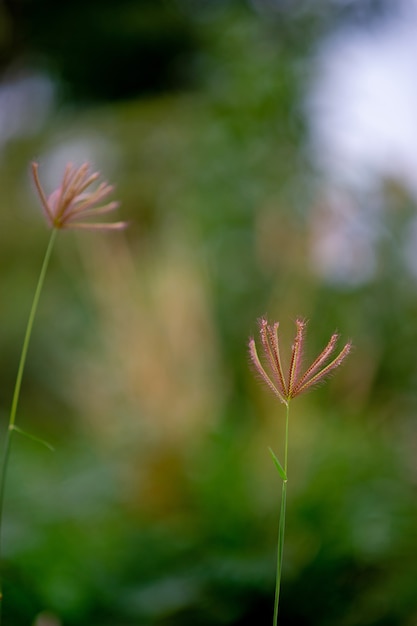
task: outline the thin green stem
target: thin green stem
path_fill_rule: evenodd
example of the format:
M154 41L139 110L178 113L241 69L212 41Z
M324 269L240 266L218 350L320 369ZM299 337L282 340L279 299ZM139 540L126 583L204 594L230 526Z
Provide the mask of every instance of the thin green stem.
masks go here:
M275 596L274 607L273 626L277 626L278 622L278 613L283 559L285 527L286 507L287 480L284 480L282 487L281 502L279 528L277 550L277 566L276 577ZM285 438L284 459L284 471L286 476L288 476L287 470L288 462L288 444L289 422L289 408L290 402L288 398L286 408Z
M8 428L6 433L0 473L0 565L2 554L2 533L3 513L6 481L8 465L10 454L12 435L18 429L15 425L17 409L19 400L22 381L33 325L51 255L56 236L58 231L53 228L49 241L41 269L30 312L27 325L20 358L10 412ZM2 576L0 576L0 604L3 598L2 587ZM0 624L1 622L1 609L0 611Z

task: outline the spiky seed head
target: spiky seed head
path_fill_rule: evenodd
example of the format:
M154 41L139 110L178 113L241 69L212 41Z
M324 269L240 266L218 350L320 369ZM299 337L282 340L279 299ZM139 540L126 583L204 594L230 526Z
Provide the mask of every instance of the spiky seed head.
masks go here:
M38 164L34 162L32 166L32 176L49 226L56 229L119 230L127 226L127 222L90 222L89 219L109 213L117 209L119 205L118 201L103 202L113 190L113 186L109 185L105 182L100 183L96 189L86 191L100 176L99 172L92 172L90 164L86 163L77 168L71 163L67 164L60 184L48 197L44 191L38 175Z
M324 349L305 371L301 373L306 328L307 322L299 317L296 321L296 333L292 348L290 364L287 377L284 374L281 361L278 331L278 321L271 326L265 318L261 318L259 322L260 328L260 336L266 364L265 368L258 355L254 338L250 338L249 347L250 357L255 369L261 378L279 399L286 404L293 398L307 391L327 378L335 369L341 365L351 350L351 341L347 342L341 351L334 358L334 353L339 335L335 332Z

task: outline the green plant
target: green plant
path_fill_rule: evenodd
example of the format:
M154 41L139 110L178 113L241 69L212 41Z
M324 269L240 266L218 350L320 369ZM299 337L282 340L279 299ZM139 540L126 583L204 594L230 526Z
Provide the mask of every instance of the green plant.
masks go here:
M97 172L91 173L88 162L76 169L72 164L67 164L60 186L48 196L44 192L38 176L38 164L32 163L32 170L33 178L48 224L52 228L29 315L22 348L12 401L0 470L0 563L1 561L1 541L4 501L7 473L11 447L12 437L15 432L25 435L50 447L46 442L20 429L16 424L16 417L23 375L35 317L53 248L58 231L62 229L119 230L126 226L126 222L115 222L105 223L89 222L87 219L113 211L118 207L118 202L113 201L106 204L100 203L113 191L113 187L104 182L92 191L86 191L101 175ZM0 578L0 604L2 601L2 583Z
M290 401L297 396L307 391L322 381L334 370L340 366L351 350L351 342L347 343L336 357L331 360L339 335L335 332L331 337L326 347L305 371L301 373L305 339L306 321L299 318L296 321L297 330L293 345L289 369L286 377L282 365L278 333L279 323L270 324L263 317L260 321L260 336L265 358L269 371L267 372L259 359L254 339L250 338L249 347L251 360L262 379L270 389L286 407L284 454L284 461L282 465L270 447L270 452L275 465L283 482L282 489L277 552L277 567L273 624L276 626L278 622L278 612L282 570L285 528L287 482L289 417Z

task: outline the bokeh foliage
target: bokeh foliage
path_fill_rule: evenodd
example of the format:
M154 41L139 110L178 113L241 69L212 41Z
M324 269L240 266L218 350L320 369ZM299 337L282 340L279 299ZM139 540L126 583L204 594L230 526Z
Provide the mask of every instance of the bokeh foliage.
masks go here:
M1 303L0 406L5 425L23 331L47 235L28 175L30 159L37 158L46 177L68 159L91 159L117 187L123 219L131 220L127 233L106 235L61 233L43 295L28 362L18 420L21 426L50 440L56 448L54 455L26 440L15 438L6 504L5 624L28 624L44 609L52 612L67 625L206 625L267 623L272 613L279 482L266 448L281 449L283 410L252 376L245 347L261 313L280 320L289 349L297 314L309 318L309 353L314 356L335 328L354 339L355 351L330 385L296 401L292 409L288 522L281 607L283 623L314 626L410 626L415 622L416 486L415 444L416 376L416 288L401 266L396 238L415 209L405 193L387 194L388 211L380 216L390 234L381 240L376 277L359 287L326 283L315 270L310 257L312 215L324 184L307 155L301 98L309 66L309 53L327 21L319 11L256 12L243 2L217 2L215 9L191 3L122 2L114 24L114 3L89 2L76 11L72 3L39 12L39 3L22 2L16 48L32 51L31 64L45 58L74 100L63 100L37 132L16 136L3 145L0 169L3 207L0 217L0 299ZM140 69L132 76L132 59L155 69L153 50L166 64L152 86L142 83L149 74ZM69 32L77 32L77 44L70 46ZM123 75L124 49L131 47ZM171 71L174 56L181 81Z

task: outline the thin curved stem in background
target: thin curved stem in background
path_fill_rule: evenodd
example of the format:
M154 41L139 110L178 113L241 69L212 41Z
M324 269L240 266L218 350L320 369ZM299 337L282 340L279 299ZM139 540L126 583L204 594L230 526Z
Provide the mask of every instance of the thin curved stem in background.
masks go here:
M0 567L2 560L2 536L3 514L6 481L8 465L10 454L12 435L15 430L20 430L15 427L17 409L19 400L22 381L33 325L50 259L56 236L58 231L53 228L49 241L41 269L30 312L21 353L11 407L7 432L6 432L3 455L1 463L0 478ZM1 622L1 606L3 595L2 572L0 578L0 624Z

